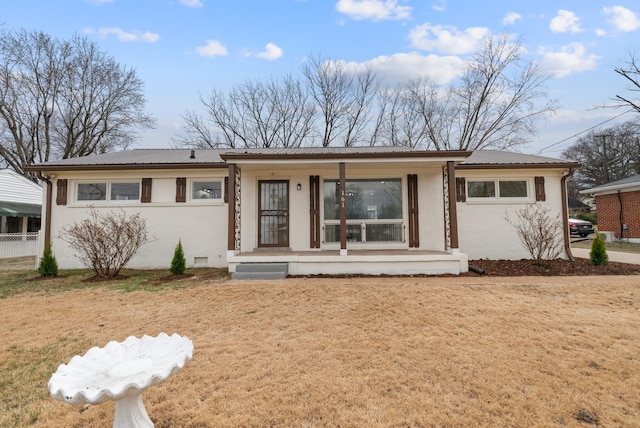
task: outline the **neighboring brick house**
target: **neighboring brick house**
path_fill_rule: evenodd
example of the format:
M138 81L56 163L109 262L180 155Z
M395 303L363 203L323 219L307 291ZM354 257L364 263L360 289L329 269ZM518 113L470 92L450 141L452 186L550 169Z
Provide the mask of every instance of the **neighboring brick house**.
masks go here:
M640 242L640 175L627 178L582 191L580 193L593 195L595 198L596 210L598 222L598 230L601 232L613 232L616 238Z

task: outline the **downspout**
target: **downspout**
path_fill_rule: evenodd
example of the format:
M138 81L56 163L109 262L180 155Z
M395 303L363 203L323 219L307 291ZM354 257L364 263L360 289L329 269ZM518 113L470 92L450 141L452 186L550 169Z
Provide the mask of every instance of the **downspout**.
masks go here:
M622 195L620 190L618 190L617 195L619 203L619 213L620 235L620 240L623 240L624 228L624 215L623 204Z
M45 248L51 245L51 228L52 194L52 183L50 180L50 176L43 175L41 171L37 171L37 177L41 180L46 183L45 215L44 234L44 244Z
M575 259L571 251L570 241L569 220L568 209L567 186L566 182L568 178L572 176L574 171L571 167L566 174L562 176L561 182L562 204L563 229L564 231L564 244L565 252L569 260L573 261Z

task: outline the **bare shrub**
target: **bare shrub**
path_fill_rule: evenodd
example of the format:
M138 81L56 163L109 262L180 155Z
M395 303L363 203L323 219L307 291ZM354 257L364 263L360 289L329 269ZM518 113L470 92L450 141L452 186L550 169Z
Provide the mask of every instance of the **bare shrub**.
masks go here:
M550 214L550 210L542 206L538 201L527 205L517 211L517 220L512 220L507 214L505 217L506 221L516 228L519 239L538 266L544 266L546 261L553 260L559 257L563 250L563 245L564 227L559 215L552 217Z
M137 252L141 246L151 241L146 228L146 221L139 213L128 215L122 209L120 213L111 211L103 215L91 206L88 218L67 227L62 228L58 237L68 243L71 248L77 252L77 257L98 276L104 277L117 276L121 270Z

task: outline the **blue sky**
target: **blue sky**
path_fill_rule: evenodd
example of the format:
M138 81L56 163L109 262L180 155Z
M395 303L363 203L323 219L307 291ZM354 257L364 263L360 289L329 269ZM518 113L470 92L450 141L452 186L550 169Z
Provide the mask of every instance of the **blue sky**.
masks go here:
M60 38L69 38L75 34L86 35L120 63L134 68L145 83L147 111L157 119L157 128L144 133L138 147L171 147L171 137L179 133L183 123L181 117L187 109L200 111L199 93L208 94L213 88L225 90L248 79L268 79L290 73L296 76L309 55L371 66L391 81L415 77L424 73L443 84L452 80L486 34L510 33L522 41L528 59L539 62L553 76L547 86L550 96L559 100L560 110L540 125L538 135L520 151L556 157L576 139L570 137L621 114L625 110L593 109L596 105L610 104L617 93L630 96L623 79L613 71L629 60L629 52L640 54L640 5L630 0L594 1L557 0L533 2L529 0L493 1L429 0L36 0L4 1L0 13L0 28L38 30ZM634 118L633 112L609 121L606 125Z

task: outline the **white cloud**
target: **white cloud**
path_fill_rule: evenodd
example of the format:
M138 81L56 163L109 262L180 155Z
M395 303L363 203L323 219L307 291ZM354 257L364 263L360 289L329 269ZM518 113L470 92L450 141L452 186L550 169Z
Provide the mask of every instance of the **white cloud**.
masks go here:
M464 54L475 51L483 39L489 35L489 29L485 27L470 27L463 31L459 31L456 27L448 26L433 25L426 23L412 29L409 36L413 47L424 50L452 54Z
M433 4L432 9L439 12L443 12L446 11L447 7L447 0L435 0L437 1Z
M607 35L607 33L605 29L598 28L595 30L595 34L600 37Z
M400 53L389 56L380 56L364 62L350 62L345 64L355 69L360 70L369 67L375 71L390 84L396 83L419 77L426 77L441 85L448 83L460 75L465 65L465 61L458 57L454 56L422 55L416 52L409 53Z
M255 54L255 57L262 58L271 61L275 60L283 56L283 50L275 44L271 43L267 43L265 47L265 51Z
M577 17L574 12L569 11L560 9L558 11L558 15L551 19L550 24L550 28L552 32L557 33L576 33L584 31L580 26L580 18Z
M201 0L180 0L180 4L192 8L200 8L204 6L204 5Z
M412 7L398 5L398 0L338 0L336 7L337 11L341 13L349 16L354 19L359 20L370 19L376 21L394 19L409 19Z
M505 16L502 21L503 25L512 25L517 21L522 19L522 15L518 13L512 12L508 12Z
M101 38L106 38L114 34L120 42L138 42L155 43L160 37L157 33L145 32L127 32L118 27L102 27L96 30L89 27L84 29L84 33L89 34L97 34Z
M603 13L610 16L608 22L614 26L618 31L625 32L630 32L640 28L640 20L634 12L622 6L615 6L611 7L603 7Z
M219 41L215 40L207 40L205 46L197 47L196 49L196 53L201 56L211 57L220 56L226 56L228 53L227 49Z
M559 52L554 52L546 48L541 48L540 52L543 57L541 63L542 67L554 76L558 78L563 77L572 73L595 69L597 65L597 61L600 57L593 54L587 54L586 49L582 43L573 43L562 47Z

